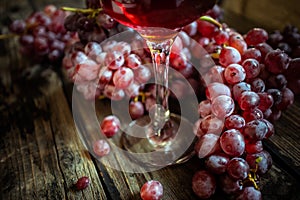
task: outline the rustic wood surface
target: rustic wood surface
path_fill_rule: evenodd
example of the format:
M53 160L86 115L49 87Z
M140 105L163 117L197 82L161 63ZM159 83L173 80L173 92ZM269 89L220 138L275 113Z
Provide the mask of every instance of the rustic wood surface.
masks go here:
M200 169L200 162L196 157L182 165L167 167L154 172L136 173L126 173L109 167L93 157L86 148L79 136L78 131L88 131L88 127L75 125L72 113L71 102L72 84L67 81L59 70L53 69L41 69L41 66L33 66L18 53L18 43L16 37L0 41L0 74L1 78L0 87L0 189L0 199L92 199L140 199L139 194L140 187L148 180L153 179L159 180L164 186L165 192L164 199L176 200L197 199L191 188L191 179L194 172ZM273 156L274 164L271 170L262 178L261 187L264 199L300 199L300 144L299 140L300 116L300 98L297 97L294 105L287 110L276 124L276 134L265 143L265 147ZM40 9L50 3L60 6L75 6L80 7L84 5L75 0L54 1L44 0L16 0L12 1L0 0L0 25L2 32L6 32L6 24L10 19L23 18L36 9ZM88 188L82 191L75 191L72 186L80 176L89 176L92 182ZM32 76L25 78L22 74L26 68L37 69ZM97 107L109 107L109 102L105 100L97 102ZM108 113L108 112L96 112L100 119ZM213 199L224 199L224 196L215 195ZM117 162L123 162L117 158Z

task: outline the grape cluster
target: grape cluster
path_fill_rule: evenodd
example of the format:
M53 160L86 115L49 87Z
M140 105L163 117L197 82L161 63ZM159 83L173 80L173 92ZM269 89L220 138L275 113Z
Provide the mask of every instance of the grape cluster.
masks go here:
M123 31L130 28L128 28L118 23L112 18L108 15L103 12L100 5L100 1L90 0L85 0L87 9L82 9L63 7L64 10L68 10L74 12L68 16L64 21L64 25L67 30L71 32L77 33L80 40L83 44L90 42L96 42L100 43L107 38L115 34Z
M271 33L270 32L269 38L267 42L269 44L275 49L279 48L280 49L286 52L290 57L295 58L300 57L300 33L297 27L296 27L292 25L286 25L283 29L282 31L278 30L276 30Z
M139 95L140 89L152 76L151 70L148 67L143 60L146 56L146 51L143 46L144 44L141 39L134 37L131 44L122 41L120 42L113 40L108 41L100 45L98 42L89 42L85 45L79 42L75 44L67 50L66 54L63 60L63 65L69 78L74 82L78 90L83 93L86 99L93 99L102 96L109 98L112 100L120 100L126 97L133 98ZM137 47L139 52L135 51Z
M61 63L62 59L64 55L64 51L67 46L78 40L77 35L73 33L66 31L63 25L67 13L59 9L52 5L47 5L43 11L33 12L29 17L25 19L15 20L10 24L9 28L10 32L19 36L20 50L21 54L24 55L34 62L37 63L48 63L57 64Z
M198 24L196 38L210 54L215 61L215 65L203 71L202 82L206 86L205 93L206 99L200 102L198 107L199 119L195 124L194 131L198 139L195 145L196 154L203 162L204 168L195 173L192 180L193 190L200 198L207 198L213 195L218 188L225 193L237 199L261 199L261 193L258 189L259 178L269 170L272 164L272 159L269 153L263 148L262 141L272 136L275 132L272 122L279 119L282 111L288 108L294 102L294 92L288 87L292 79L299 80L300 75L294 72L299 70L299 58L292 59L282 49L274 49L268 44L269 34L263 28L253 28L243 35L213 19L197 20Z

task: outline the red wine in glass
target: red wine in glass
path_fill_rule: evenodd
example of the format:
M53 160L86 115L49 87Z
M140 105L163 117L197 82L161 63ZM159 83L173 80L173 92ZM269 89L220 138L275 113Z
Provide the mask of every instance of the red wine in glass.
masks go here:
M200 17L202 13L209 9L215 4L215 0L102 0L102 6L105 12L116 20L125 25L131 27L135 29L139 29L143 27L160 27L172 29L179 28L184 26L190 23Z
M181 27L187 25L197 19L205 12L214 6L217 0L101 0L101 5L104 12L122 24L135 29L146 41L152 56L154 70L156 87L156 104L149 115L136 120L129 124L128 128L121 141L125 149L137 153L150 153L146 156L150 164L157 165L168 165L187 161L193 153L193 150L178 157L178 154L182 153L191 141L186 141L186 134L192 134L192 124L182 117L174 114L171 114L168 107L168 75L169 57L170 49ZM161 152L158 157L156 153L152 158L148 159L152 152ZM144 132L145 138L133 137L136 135L141 135L140 131Z

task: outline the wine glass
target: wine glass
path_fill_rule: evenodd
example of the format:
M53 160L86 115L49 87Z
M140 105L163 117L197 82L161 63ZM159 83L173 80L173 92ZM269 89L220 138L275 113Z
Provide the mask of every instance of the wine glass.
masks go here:
M190 23L198 18L206 11L213 7L215 0L101 0L101 5L104 12L109 15L122 24L132 28L138 32L146 41L151 53L156 87L156 103L150 110L148 115L132 121L124 132L121 139L121 144L124 149L133 153L162 152L163 158L159 154L148 160L150 165L170 165L187 161L193 154L193 150L187 151L191 143L184 135L193 134L192 125L190 122L181 116L171 113L169 109L168 99L169 95L168 82L169 60L170 51L173 43L177 36L180 28ZM184 148L184 153L181 152Z

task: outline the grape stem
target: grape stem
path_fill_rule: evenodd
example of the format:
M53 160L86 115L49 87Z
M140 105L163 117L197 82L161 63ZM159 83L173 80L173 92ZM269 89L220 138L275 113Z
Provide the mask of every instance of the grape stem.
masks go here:
M15 34L1 34L0 36L0 40L5 39L6 39L12 38L20 35Z
M94 9L90 8L81 8L65 7L61 7L61 10L66 11L79 13L88 14L94 16L95 16L100 13L103 9L101 8Z
M216 26L217 26L221 31L223 27L222 24L213 18L209 16L203 15L205 16L202 16L198 19L205 21L206 21Z

